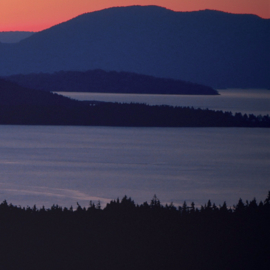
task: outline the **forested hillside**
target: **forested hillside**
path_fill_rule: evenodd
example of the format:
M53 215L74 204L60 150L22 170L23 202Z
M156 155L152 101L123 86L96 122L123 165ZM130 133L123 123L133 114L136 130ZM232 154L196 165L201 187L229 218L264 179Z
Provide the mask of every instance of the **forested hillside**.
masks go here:
M174 107L165 105L157 106L135 103L118 103L91 101L77 101L53 93L25 88L19 86L14 83L0 79L0 124L29 125L75 125L96 126L159 127L270 127L270 119L269 115L264 116L244 115L240 113L233 114L229 112L216 111L205 109L197 109L186 107Z

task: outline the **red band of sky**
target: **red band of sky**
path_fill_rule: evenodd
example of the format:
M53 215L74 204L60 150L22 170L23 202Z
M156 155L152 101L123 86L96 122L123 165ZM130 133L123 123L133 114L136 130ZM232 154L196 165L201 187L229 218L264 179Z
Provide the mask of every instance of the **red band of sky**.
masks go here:
M177 11L191 11L209 9L219 10L232 13L249 14L254 14L264 18L270 18L270 0L136 0L92 0L22 0L0 0L0 31L39 31L50 27L54 25L68 20L81 14L115 6L146 5L156 5Z

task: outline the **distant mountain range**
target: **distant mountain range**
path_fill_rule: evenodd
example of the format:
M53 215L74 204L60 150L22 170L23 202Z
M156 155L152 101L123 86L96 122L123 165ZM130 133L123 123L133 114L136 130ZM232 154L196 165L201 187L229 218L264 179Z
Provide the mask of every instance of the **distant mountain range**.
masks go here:
M16 43L24 39L29 37L34 34L34 32L18 31L11 31L7 32L0 32L0 42L5 43Z
M37 73L39 74L17 75L12 75L5 78L10 81L15 82L20 85L29 88L39 90L55 92L63 91L68 92L91 92L114 93L161 94L166 94L213 95L218 95L217 91L210 87L178 80L171 79L167 79L127 72L118 72L114 71L106 72L102 70L94 70L85 72L73 71L62 71L51 74Z
M85 14L35 34L14 44L6 44L0 43L0 75L25 74L42 72L47 73L64 70L82 71L98 69L109 71L125 71L165 78L170 78L183 80L206 85L216 88L236 87L243 88L270 88L270 20L251 15L240 15L208 10L193 12L176 12L155 6L132 6L112 8Z

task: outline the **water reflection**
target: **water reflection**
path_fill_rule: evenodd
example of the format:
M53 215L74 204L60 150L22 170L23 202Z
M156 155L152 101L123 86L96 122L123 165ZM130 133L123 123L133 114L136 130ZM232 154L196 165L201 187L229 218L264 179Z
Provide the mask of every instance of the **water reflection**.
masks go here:
M163 204L168 203L182 204L184 200L198 204L204 204L209 198L218 204L226 200L229 205L235 203L239 198L251 200L254 196L259 200L265 199L270 186L269 176L270 170L270 129L229 128L124 128L102 127L69 127L37 126L0 126L0 178L1 198L18 205L44 205L48 207L55 203L64 206L76 205L77 200L81 205L87 206L90 200L101 200L104 204L109 200L126 195L131 196L138 204L150 199L156 193Z

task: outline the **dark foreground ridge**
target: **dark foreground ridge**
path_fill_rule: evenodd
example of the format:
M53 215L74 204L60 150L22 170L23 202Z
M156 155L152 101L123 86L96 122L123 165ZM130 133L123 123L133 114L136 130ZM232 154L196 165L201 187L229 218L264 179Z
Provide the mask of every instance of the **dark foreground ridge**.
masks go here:
M165 105L157 106L153 106L135 103L127 104L104 102L90 101L76 101L50 92L34 90L22 87L14 83L0 79L0 124L5 125L59 125L102 126L142 127L270 127L270 119L269 115L264 116L244 115L237 113L234 115L230 112L215 111L206 109L197 109L186 107L174 107Z
M193 202L189 207L185 202L182 206L176 207L172 204L163 206L155 195L149 204L146 202L137 206L132 199L126 196L121 200L117 199L107 204L103 210L99 204L90 203L88 208L82 208L78 203L77 210L65 208L55 205L48 209L43 208L18 207L3 201L0 205L0 269L24 269L96 269L100 270L131 269L154 270L205 269L209 270L248 269L267 269L270 261L269 255L270 249L270 191L264 202L257 203L256 199L244 202L240 199L235 206L228 208L225 201L223 205L216 206L211 201L197 209Z

